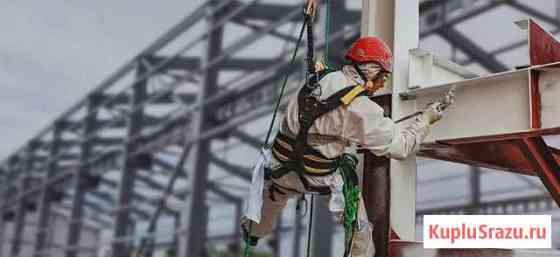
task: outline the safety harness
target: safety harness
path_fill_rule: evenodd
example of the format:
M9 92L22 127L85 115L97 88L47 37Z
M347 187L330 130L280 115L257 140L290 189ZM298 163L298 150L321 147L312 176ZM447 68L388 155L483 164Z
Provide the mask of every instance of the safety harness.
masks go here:
M322 176L329 175L336 171L341 166L341 162L346 161L340 157L332 158L328 158L307 143L309 129L317 118L341 106L350 104L354 98L366 94L362 86L348 86L330 96L324 100L318 100L317 98L306 95L302 96L303 88L298 94L299 99L305 98L305 102L298 105L298 114L300 129L298 135L294 138L282 133L278 133L272 144L272 153L275 158L282 163L281 167L275 170L267 170L267 176L274 178L279 178L291 171L295 171L299 176L306 189L312 192L317 192L321 194L327 194L331 192L326 188L314 187L309 184L303 175Z
M310 95L305 86L301 89L298 95L298 118L300 129L296 137L292 138L282 133L277 134L272 146L272 155L283 164L275 170L265 169L267 179L279 178L290 172L296 172L307 191L325 195L330 193L330 189L326 187L319 187L310 184L304 175L319 176L328 175L340 170L343 180L343 192L345 200L344 216L345 240L345 248L344 257L349 256L355 231L358 227L357 220L360 192L358 178L355 172L358 158L347 153L335 158L328 158L307 143L307 137L310 128L316 119L329 112L341 106L350 104L356 97L366 95L366 91L362 85L349 86L335 93L324 100L319 100L317 96ZM282 193L281 189L277 191L277 186L273 183L270 187L272 198L276 192Z
M349 105L356 97L367 95L364 86L360 85L347 86L323 100L320 99L321 91L319 81L331 72L336 71L329 68L318 70L314 58L313 24L309 21L305 23L307 26L307 41L308 45L307 58L307 71L306 82L303 87L299 90L297 98L298 104L298 115L299 131L294 138L279 132L274 141L272 147L272 155L283 164L282 168L272 171L270 170L266 173L273 178L278 178L291 171L297 172L307 190L324 194L329 194L328 189L322 188L314 188L309 185L303 175L322 176L331 174L337 170L340 166L340 162L344 160L339 157L335 158L328 158L308 144L308 137L310 129L318 118L330 112L343 105ZM355 66L356 69L364 81L367 81L365 75ZM311 19L307 15L306 20Z
M308 68L305 85L299 90L297 98L298 104L298 113L299 131L295 137L291 137L282 133L277 134L272 145L272 153L275 158L282 163L281 167L274 170L265 170L267 178L279 178L290 172L296 172L307 191L322 194L330 194L330 189L326 187L319 187L311 185L303 175L320 176L328 175L340 170L344 181L343 190L345 201L344 217L345 239L345 248L344 257L349 256L355 231L358 226L357 220L360 195L359 183L356 173L357 158L349 154L343 154L335 158L328 158L308 144L309 130L317 119L343 105L347 106L356 98L362 96L368 96L364 85L348 86L322 100L320 99L321 91L319 81L329 73L335 70L327 69L318 71L314 60L313 31L313 26L312 22L307 22L308 47L307 56ZM368 80L358 66L354 64L355 69L364 82ZM275 184L273 183L270 190L275 190ZM274 192L271 192L270 196L274 197Z
M319 187L311 185L303 175L322 176L328 175L340 170L344 181L343 190L345 201L344 219L345 237L345 257L349 255L355 230L358 226L357 220L360 192L358 178L355 172L358 158L349 154L343 154L335 158L328 158L308 144L308 137L309 131L315 121L323 115L330 112L343 105L349 105L356 97L368 95L364 85L347 86L323 100L320 99L321 91L319 81L329 73L336 70L328 68L317 71L314 59L314 49L312 17L306 14L296 49L292 58L293 62L305 28L307 29L307 41L308 45L307 58L307 69L306 84L298 91L298 114L299 130L296 136L292 137L279 132L272 143L272 155L283 165L275 170L265 169L265 180L280 178L290 172L296 172L307 191L319 194L330 194L330 189L326 187ZM258 238L251 235L251 223L249 223L249 231L244 231L246 246L244 256L250 256L252 247L257 244ZM273 119L266 140L268 142L279 104L284 92L287 79L285 78L273 115ZM274 193L282 193L283 188L273 183L269 190L271 190L271 197L274 198ZM310 219L308 231L308 243L309 243L313 213L313 196L310 205ZM354 66L364 82L368 80L358 67ZM309 244L306 255L309 257Z

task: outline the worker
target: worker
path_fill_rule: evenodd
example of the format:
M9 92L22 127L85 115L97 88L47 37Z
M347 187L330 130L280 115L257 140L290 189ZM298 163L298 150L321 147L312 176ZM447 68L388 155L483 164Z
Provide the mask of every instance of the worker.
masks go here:
M321 193L329 195L329 209L335 216L338 221L343 222L345 207L345 199L343 192L344 177L339 168L341 158L348 147L358 145L376 155L397 159L403 159L415 153L430 130L430 126L442 118L443 110L439 101L426 106L422 113L404 125L396 124L389 118L384 116L384 110L369 98L376 92L383 87L392 70L392 53L388 46L381 40L375 37L362 37L353 44L344 57L350 62L339 70L328 73L318 81L321 101L335 98L339 104L331 110L316 117L309 128L303 153L296 151L302 113L297 106L302 103L301 97L294 97L290 100L278 133L273 143L271 151L272 155L265 165L266 178L262 195L261 218L259 223L244 219L241 224L245 234L246 243L255 245L258 239L268 234L273 230L275 220L290 198L294 198L306 193ZM372 238L372 226L368 220L363 200L360 194L357 218L357 228L353 236L349 252L351 257L370 257L374 255L375 249ZM291 163L299 157L304 165L301 169ZM298 153L304 156L293 156Z

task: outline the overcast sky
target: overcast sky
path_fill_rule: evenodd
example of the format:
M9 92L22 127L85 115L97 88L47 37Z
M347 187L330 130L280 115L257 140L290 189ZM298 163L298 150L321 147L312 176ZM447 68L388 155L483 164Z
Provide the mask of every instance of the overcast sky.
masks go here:
M189 13L203 1L199 0L170 0L162 1L130 0L64 1L60 0L42 1L4 1L0 10L0 29L3 33L0 39L0 79L0 131L3 141L0 145L0 158L5 157L54 119L59 114L81 98L107 76ZM484 15L463 23L457 28L463 31L476 42L490 49L497 48L505 43L523 38L524 34L511 25L512 21L525 17L525 15L508 7L503 7ZM422 46L444 56L450 56L451 48L436 35L423 40ZM497 56L502 61L511 65L525 64L526 56L524 50L515 51ZM554 0L543 0L541 1L520 1L531 5L550 15L554 15ZM486 36L499 30L501 33L500 39L490 40ZM259 48L271 48L270 44L257 44L252 50ZM349 7L359 6L359 0L349 0ZM226 43L237 35L230 35L225 39ZM483 71L476 65L472 65L474 71ZM281 1L295 4L300 0Z
M170 0L162 1L130 0L62 1L64 0L32 1L3 1L0 11L0 77L0 132L2 139L0 146L0 158L5 157L53 120L59 114L83 96L118 67L123 64L200 4L201 0Z
M53 120L58 115L80 99L101 81L198 6L204 0L167 0L163 1L129 0L64 1L60 0L40 1L19 0L5 0L0 9L0 87L0 130L2 141L0 145L0 160L5 157ZM457 29L465 33L474 41L490 50L499 48L507 43L522 39L525 34L513 26L512 22L527 16L522 13L509 7L501 7L489 13L463 23ZM442 56L451 56L451 48L436 35L424 40L422 46ZM526 48L521 48L515 51L496 57L510 66L526 64ZM554 0L523 0L522 2L533 6L549 15L555 15ZM274 47L261 42L257 47L251 47L251 51ZM479 66L473 65L474 71L485 72ZM431 193L440 194L440 191L420 192L424 195ZM461 185L448 185L458 188L466 182L460 180ZM284 2L296 2L301 0L285 0ZM227 37L226 43L230 41L233 37ZM352 0L355 4L360 0Z

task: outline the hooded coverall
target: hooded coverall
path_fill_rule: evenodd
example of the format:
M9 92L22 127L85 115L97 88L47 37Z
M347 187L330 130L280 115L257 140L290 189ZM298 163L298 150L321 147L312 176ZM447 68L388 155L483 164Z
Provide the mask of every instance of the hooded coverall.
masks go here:
M384 117L384 110L377 104L364 96L355 98L347 107L343 105L330 112L319 117L309 131L308 144L328 158L334 158L340 156L348 146L359 144L363 148L378 156L384 156L397 159L402 159L415 152L429 132L429 122L421 115L403 127L395 124L390 118ZM307 191L298 176L295 172L291 172L279 178L266 181L263 194L263 205L261 211L262 218L259 224L254 223L251 227L251 236L262 237L272 232L276 218L286 204L288 199L296 197ZM362 196L360 199L358 217L358 228L355 232L351 252L351 257L374 257L375 249L372 238L372 225L368 220ZM331 192L329 199L329 210L341 221L344 208L344 199L342 191L343 181L341 174L337 172L324 176L303 175L312 186L328 187ZM348 86L363 83L352 66L345 66L342 70L329 73L319 81L322 93L320 98L323 99ZM279 132L294 138L299 130L298 117L298 103L297 96L291 99ZM269 169L274 170L283 164L273 157L266 165ZM274 188L281 191L271 196L269 189L271 184L278 185ZM248 225L245 220L244 227Z

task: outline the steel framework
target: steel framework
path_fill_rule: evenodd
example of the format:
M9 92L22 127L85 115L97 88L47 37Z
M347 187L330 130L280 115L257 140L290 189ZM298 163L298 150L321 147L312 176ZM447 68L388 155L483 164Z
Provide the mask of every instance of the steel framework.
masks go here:
M21 250L25 225L30 213L37 213L36 236L32 243L35 257L47 256L52 246L46 241L52 209L65 210L70 221L64 248L66 257L80 256L81 247L95 247L80 239L83 222L94 221L99 227L113 230L111 246L112 256L129 256L134 248L135 225L150 217L177 159L177 149L185 142L190 148L190 155L179 183L168 202L165 213L182 225L174 233L178 239L180 256L198 256L202 253L207 232L208 214L216 203L229 203L237 210L234 218L239 219L243 194L235 184L246 185L251 180L247 164L225 158L217 153L233 143L253 153L262 145L261 131L251 130L268 118L279 81L285 73L294 73L289 92L293 92L301 78L303 55L298 55L298 65L290 66L284 50L261 57L245 56L250 47L265 39L286 45L289 52L296 38L286 28L300 22L301 7L257 1L209 0L194 10L184 19L139 53L84 97L2 162L0 176L1 232L8 221L14 224L9 238L0 235L0 256L10 245L8 256L18 256ZM494 57L499 54L524 45L518 41L490 53L456 29L456 25L501 6L509 6L555 25L558 31L558 18L549 16L516 1L462 0L440 1L421 1L420 38L438 35L470 58L462 63L476 62L491 72L503 71L508 67ZM331 5L334 21L329 38L335 49L345 48L359 34L359 11L346 8L343 0ZM477 171L472 178L473 205L419 211L421 214L459 211L490 210L510 204L529 205L533 203L551 202L550 198L541 196L490 203L481 203ZM330 241L334 232L329 218L319 217L314 242L321 256L330 256L332 249L317 246ZM235 37L225 32L230 25L249 32ZM191 33L198 24L204 26L202 34ZM317 48L323 51L327 42L319 40ZM340 64L336 52L329 59ZM294 230L301 231L301 225L298 221ZM235 181L229 184L222 183L225 179ZM240 233L236 228L233 238Z

